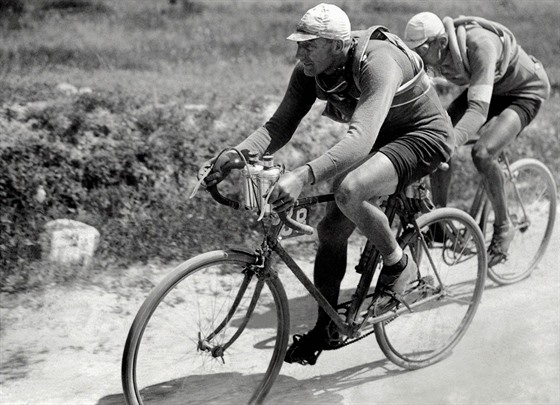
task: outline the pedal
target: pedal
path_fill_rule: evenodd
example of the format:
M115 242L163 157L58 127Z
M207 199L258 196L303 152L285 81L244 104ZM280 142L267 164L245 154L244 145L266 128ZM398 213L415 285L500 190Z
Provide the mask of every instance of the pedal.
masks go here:
M497 265L505 263L508 259L508 254L506 253L501 253L493 255L488 259L488 267L493 267Z

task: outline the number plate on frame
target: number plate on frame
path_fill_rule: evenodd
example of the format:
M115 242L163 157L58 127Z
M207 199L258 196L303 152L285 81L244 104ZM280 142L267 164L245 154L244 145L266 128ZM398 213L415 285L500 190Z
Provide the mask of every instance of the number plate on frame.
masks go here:
M291 218L298 222L302 224L308 225L308 221L310 212L310 208L307 206L301 206L291 210L290 213ZM281 230L279 234L279 238L286 239L303 235L303 233L292 229L284 225Z

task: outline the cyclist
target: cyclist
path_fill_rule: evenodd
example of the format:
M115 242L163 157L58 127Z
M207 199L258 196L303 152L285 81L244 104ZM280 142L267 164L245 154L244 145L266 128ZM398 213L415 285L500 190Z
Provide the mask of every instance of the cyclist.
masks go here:
M365 31L352 32L347 14L335 5L321 3L306 12L297 25L297 30L287 38L297 43L296 64L283 99L270 120L235 147L239 150L274 153L290 140L298 125L317 99L326 101L324 116L349 124L346 134L324 154L281 177L269 198L277 212L290 209L306 185L332 178L335 201L327 206L327 213L318 226L319 245L314 266L314 283L331 305L336 306L346 267L347 240L357 226L381 252L384 264L376 290L375 308L378 313L394 305L416 270L415 262L404 254L392 233L385 215L376 204L378 197L393 194L411 182L430 173L443 161L448 161L454 147L453 130L449 119L423 68L421 59L407 48L402 41L383 27L377 26ZM286 357L288 363L314 364L321 351L332 347L339 337L329 333L329 316L319 309L316 325L305 335L296 335ZM228 162L236 156L232 154L222 154L215 162L213 171L206 179L206 184L211 186L222 180L227 173Z
M490 267L505 260L515 232L507 213L503 174L495 157L534 119L544 99L549 98L550 84L541 63L518 46L512 32L502 25L479 17L463 17L453 20L449 16L442 19L430 12L422 12L412 17L407 23L404 36L405 43L423 59L425 65L451 82L460 86L469 86L448 106L448 112L453 123L458 147L478 133L480 137L472 149L472 159L483 180L486 191L495 213L494 231L491 243L488 249ZM434 203L439 206L446 206L448 188L452 171L438 171L431 176Z

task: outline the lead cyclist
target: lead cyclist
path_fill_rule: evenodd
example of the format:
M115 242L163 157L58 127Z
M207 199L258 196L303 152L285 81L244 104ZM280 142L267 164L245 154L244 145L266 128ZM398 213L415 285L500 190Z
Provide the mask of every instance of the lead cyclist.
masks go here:
M383 266L375 293L375 309L378 314L394 306L416 270L416 265L402 250L393 235L383 211L376 205L377 197L395 194L412 182L433 172L440 163L448 161L455 144L451 123L423 68L422 60L404 45L402 40L382 26L374 26L367 30L352 32L349 19L345 12L335 5L320 4L306 12L288 39L297 43L296 64L283 99L271 119L236 146L236 150L274 153L290 141L301 121L318 99L326 101L325 116L348 125L347 133L325 153L302 166L281 176L269 199L277 211L286 211L292 206L305 186L322 181L332 181L335 201L328 205L326 214L318 226L319 245L314 266L314 283L333 307L337 305L341 283L346 270L348 238L357 226L382 254ZM336 343L341 337L329 332L329 316L319 308L316 324L307 334L295 336L286 356L286 362L314 365L321 351ZM213 164L212 172L205 179L207 186L218 184L228 173L228 163L238 156L232 152L222 154L205 163L203 168Z

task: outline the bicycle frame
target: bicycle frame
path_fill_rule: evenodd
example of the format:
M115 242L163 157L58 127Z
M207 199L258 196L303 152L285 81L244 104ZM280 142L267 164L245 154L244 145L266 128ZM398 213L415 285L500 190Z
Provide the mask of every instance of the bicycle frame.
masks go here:
M484 235L485 234L487 225L486 220L488 216L487 213L491 208L491 203L487 196L484 185L481 180L478 186L469 211L470 216L476 219L480 213L480 217L479 226ZM498 157L498 162L503 163L504 170L503 171L507 180L512 178L513 175L511 169L510 163L506 153L503 150ZM517 201L523 212L524 218L528 217L527 216L526 210L516 184L513 181L512 183Z
M366 298L372 283L380 256L379 252L369 241L362 253L359 266L364 267L358 270L361 274L360 280L352 298L350 308L344 320L306 275L301 268L281 245L278 235L283 224L279 223L267 231L261 248L258 253L264 263L264 275L272 273L269 252L275 252L300 282L313 297L318 304L328 315L332 321L342 333L350 338L356 338L366 324L374 324L394 318L405 312L409 311L430 301L439 299L445 291L438 291L431 295L415 302L408 307L402 307L377 316L369 313L363 319L358 320L359 310ZM386 205L386 214L391 224L397 214L402 222L410 225L410 231L418 230L413 212L404 201L404 192L388 198ZM335 200L333 194L319 195L298 200L293 209ZM403 242L409 242L406 235L411 235L415 232L404 232ZM428 248L423 240L425 250Z
M361 277L344 320L334 307L327 300L284 248L280 245L280 234L284 225L295 230L309 234L314 230L307 225L299 223L284 212L277 214L280 220L276 220L274 216L264 216L263 221L265 232L264 238L260 248L256 253L255 273L260 277L270 277L275 276L275 272L271 269L270 258L271 252L275 252L326 313L341 332L350 338L355 338L367 323L374 324L396 317L403 313L432 300L438 299L446 292L442 289L437 289L429 296L418 300L413 303L376 316L368 308L368 313L360 319L360 308L367 298L380 258L380 252L368 241L361 255L357 270ZM414 215L423 209L411 205L404 189L397 194L389 196L385 204L385 213L391 225L396 215L401 219L401 225L408 226L411 233L403 228L402 242L407 243L411 241L406 238L419 231ZM296 201L293 210L303 207L335 200L333 193L302 198ZM221 195L215 186L208 190L217 202L235 209L240 209L240 203ZM240 163L234 168L242 168L246 163ZM423 249L427 249L426 241L423 241ZM417 193L422 186L418 186Z

